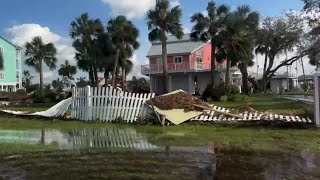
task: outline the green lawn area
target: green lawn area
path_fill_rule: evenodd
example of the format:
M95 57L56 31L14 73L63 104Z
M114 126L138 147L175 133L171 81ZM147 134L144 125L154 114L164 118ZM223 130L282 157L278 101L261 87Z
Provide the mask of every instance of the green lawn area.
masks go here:
M38 103L36 104L21 104L5 106L0 106L0 109L5 110L11 110L20 111L35 112L42 111L46 110L55 105L55 103Z
M298 129L282 128L259 125L253 127L236 124L223 124L219 123L204 125L185 124L177 126L171 126L163 127L150 125L148 126L124 124L106 123L89 123L77 121L64 121L56 120L54 121L42 119L26 119L11 117L0 117L0 129L13 130L48 129L55 129L63 131L86 128L131 128L140 133L146 134L149 141L158 145L176 145L191 146L206 145L209 143L214 143L228 148L233 147L246 149L261 150L295 150L310 149L318 151L320 148L320 131L315 128ZM233 109L240 108L246 104L257 110L264 111L268 110L274 112L302 111L307 106L301 103L283 99L280 99L270 95L263 96L250 96L247 102L214 102L215 105ZM0 154L30 152L48 150L54 150L53 146L33 145L11 144L0 143ZM35 111L44 110L53 105L35 105L27 107L22 107L16 106L6 107L6 109Z
M235 125L225 125L221 124L207 125L197 125L185 124L178 126L170 126L166 127L154 126L144 126L123 124L101 123L89 123L74 121L57 121L53 122L46 120L30 120L15 118L1 118L0 119L0 129L19 130L42 129L55 129L65 131L73 129L90 128L116 128L120 129L129 128L135 129L139 133L146 134L150 142L159 145L170 145L197 146L208 145L209 142L225 148L235 148L267 151L268 150L274 151L301 150L305 149L318 150L320 147L320 131L314 128L304 129L285 129L257 126L259 127L243 127ZM0 153L1 154L41 151L46 150L54 150L53 146L33 145L9 144L0 144L1 148Z
M300 102L296 102L291 100L279 98L274 95L254 95L252 96L248 96L248 97L247 101L239 102L210 102L217 106L234 109L238 109L248 105L249 106L256 110L261 111L267 111L275 113L287 113L290 111L300 114L304 113L305 109L311 106L304 104Z

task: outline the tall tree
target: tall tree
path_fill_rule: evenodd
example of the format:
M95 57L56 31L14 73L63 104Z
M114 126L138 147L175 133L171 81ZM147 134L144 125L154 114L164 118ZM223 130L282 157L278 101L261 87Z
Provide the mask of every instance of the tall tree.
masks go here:
M164 86L163 93L169 92L169 80L167 62L167 34L169 33L175 36L179 39L181 39L183 35L183 31L182 26L180 22L181 21L182 11L180 7L176 6L170 9L168 0L163 0L161 1L157 1L155 9L152 9L147 12L147 24L150 31L149 36L149 41L155 41L160 40L162 44L162 53L163 75L163 82Z
M121 67L122 77L122 88L125 89L126 87L126 78L129 73L133 70L133 67L134 65L132 61L127 59L123 59L119 61L119 66Z
M243 32L242 37L248 42L244 43L246 44L245 48L241 48L237 53L238 53L239 59L238 66L242 75L242 85L244 93L249 94L249 91L248 86L249 88L248 79L248 72L247 70L248 66L253 66L254 62L253 60L254 56L253 52L255 48L255 42L257 35L260 18L258 12L252 12L249 6L243 5L245 6L239 6L235 13L235 15L239 18L238 21L242 24L241 28L242 34Z
M228 15L225 20L225 28L220 32L217 45L218 45L219 51L217 54L218 61L222 61L227 60L227 63L225 79L225 87L228 88L230 83L230 70L231 66L238 65L243 77L243 84L245 93L248 93L248 76L247 67L253 64L252 60L254 56L252 53L255 47L254 43L255 35L259 22L259 14L256 12L252 12L249 6L243 5L245 6L240 6L233 12Z
M114 61L113 63L114 52L114 48L110 33L108 32L102 32L104 33L100 33L95 41L95 45L99 52L98 58L99 62L101 65L100 70L101 68L104 72L105 86L106 88L108 84L109 74L113 69Z
M258 38L257 41L258 48L263 47L261 52L265 53L268 59L267 63L265 72L264 72L262 81L263 89L266 90L266 86L274 74L282 67L286 66L291 65L302 57L306 56L310 50L308 49L303 50L298 54L280 61L280 63L276 66L274 66L275 62L275 58L280 55L287 52L293 52L301 42L303 36L304 38L303 23L303 19L300 17L292 13L286 13L285 17L277 18L265 18L260 29L260 34L264 34L265 38Z
M70 79L73 79L73 77L77 72L77 67L72 65L71 66L68 60L65 60L65 63L60 65L60 70L59 68L58 73L60 76L67 77Z
M27 42L25 45L25 53L26 57L27 57L25 61L26 65L33 67L40 75L40 91L42 94L43 84L43 63L45 63L48 67L51 70L55 69L57 60L56 57L57 51L53 43L51 43L45 44L42 39L42 38L38 36L33 38L31 42Z
M309 63L312 65L316 66L317 68L319 67L320 57L320 17L317 15L313 15L315 16L310 16L308 17L309 25L310 29L311 27L311 31L309 33L313 42L312 42L310 46L309 61L310 59ZM303 11L308 12L317 12L317 13L313 13L311 14L315 14L319 13L320 11L320 0L303 0L305 4Z
M229 7L226 5L222 5L218 6L212 1L211 0L208 4L207 8L208 16L206 16L201 12L194 14L191 18L191 22L195 24L192 29L191 38L196 41L200 40L206 42L211 39L211 86L215 86L215 81L214 83L215 78L216 62L216 54L217 42L216 40L219 33L224 27L225 25L224 26L225 19L229 12Z
M104 31L103 25L99 19L91 19L88 14L89 13L84 13L71 22L70 33L70 37L74 39L73 45L76 50L76 58L79 69L80 69L89 73L89 78L91 85L97 86L98 82L98 68L97 51L94 45L94 41L99 33Z
M131 21L127 20L128 19L124 16L119 16L114 19L112 19L108 22L107 31L110 33L112 41L115 47L116 51L112 76L112 83L115 88L116 86L116 80L119 61L119 59L124 52L131 52L129 53L125 53L129 55L127 58L131 57L133 53L134 50L138 49L140 45L137 39L139 35L139 31L134 25Z

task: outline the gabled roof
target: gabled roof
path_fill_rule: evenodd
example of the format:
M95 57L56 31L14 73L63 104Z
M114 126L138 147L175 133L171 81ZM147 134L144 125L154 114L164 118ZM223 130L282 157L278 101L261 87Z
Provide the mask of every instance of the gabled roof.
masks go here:
M190 54L201 48L201 47L207 43L200 41L195 42L190 39L190 34L184 34L182 38L183 39L178 39L174 36L170 35L171 36L167 36L167 54L169 55L186 54ZM160 41L154 41L156 42L152 42L152 46L147 55L147 57L154 56L160 56L162 53L162 45Z
M0 37L2 39L13 46L17 48L16 49L20 50L23 48L21 47L20 47L14 44L8 40L1 36Z

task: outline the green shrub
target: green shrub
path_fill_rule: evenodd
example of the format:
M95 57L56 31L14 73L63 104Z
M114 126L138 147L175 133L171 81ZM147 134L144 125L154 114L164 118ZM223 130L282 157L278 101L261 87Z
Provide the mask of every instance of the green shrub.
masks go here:
M233 102L241 101L242 100L242 96L239 94L232 94L228 96L227 100Z
M230 86L226 87L226 93L229 94L239 94L240 92L239 93L239 88L237 86L233 85L228 85Z
M225 95L220 97L220 102L224 102L228 101L228 96Z
M247 95L242 95L241 100L241 101L246 102L247 102L249 98L248 97Z
M222 95L223 97L226 93L225 94L225 89L222 87L213 88L209 85L208 85L203 93L201 97L202 100L207 101L208 101L209 98L211 98L211 100L215 101L219 101Z
M49 86L45 87L42 91L42 94L41 91L38 89L36 90L33 95L33 102L36 103L45 103L56 102L56 97L55 93L51 90Z

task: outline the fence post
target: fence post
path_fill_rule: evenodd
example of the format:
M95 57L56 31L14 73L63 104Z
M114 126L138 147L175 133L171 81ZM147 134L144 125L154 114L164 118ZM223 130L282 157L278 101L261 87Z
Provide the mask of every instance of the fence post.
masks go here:
M91 93L91 88L90 86L86 86L86 97L87 111L87 115L86 120L89 121L92 119L92 108Z
M314 104L314 109L315 107L314 112L315 110L314 115L314 119L317 127L320 127L320 86L319 88L320 84L320 72L318 69L314 74L314 92L315 94L314 99L315 97Z

